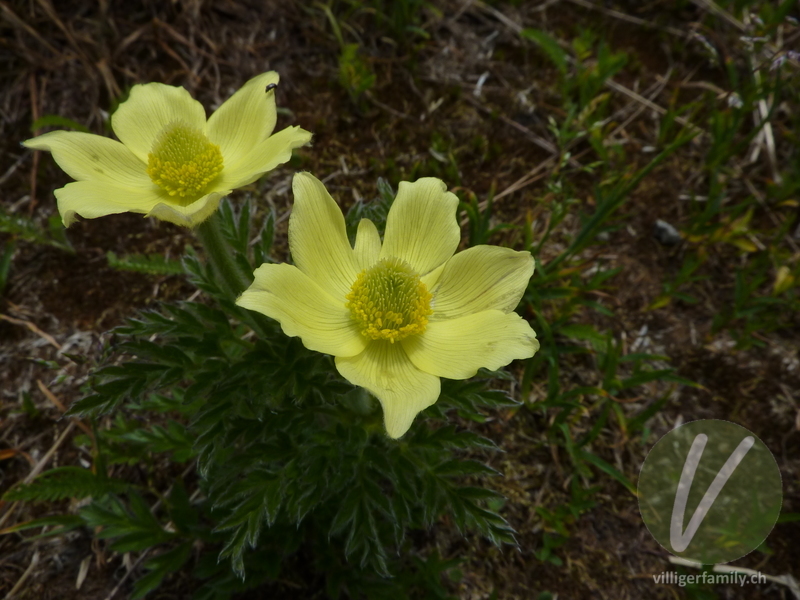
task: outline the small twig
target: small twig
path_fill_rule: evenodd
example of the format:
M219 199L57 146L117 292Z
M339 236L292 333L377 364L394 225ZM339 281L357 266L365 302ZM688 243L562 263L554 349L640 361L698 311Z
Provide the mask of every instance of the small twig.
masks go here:
M730 24L741 31L746 31L746 26L740 21L724 10L711 0L692 0L694 4L715 14L725 20Z
M646 107L640 104L637 109L622 123L613 130L607 137L611 139L626 128L630 124L644 111ZM672 68L670 67L665 76L658 76L658 81L654 88L648 88L648 95L649 93L651 99L656 97L661 93L668 82L672 72ZM654 89L652 93L649 90Z
M775 226L779 228L782 224L778 218L770 208L761 192L757 189L749 178L745 178L743 181L750 192L753 196L765 210ZM792 249L795 254L800 254L800 249L790 234L786 234L784 238L787 243Z
M120 580L119 582L106 597L105 600L111 600L139 565L146 557L149 552L149 549L147 549L138 557L136 561Z
M75 421L68 423L68 425L53 445L25 478L21 483L28 484L37 476L38 476L47 464L75 426ZM0 518L0 530L5 522L17 508L19 502L14 502L11 506Z
M161 20L156 17L152 22L153 26L161 28L177 41L184 45L192 51L197 53L215 62L220 62L225 65L229 66L233 66L232 62L225 60L220 60L220 55L209 52L199 47L192 41L188 39L174 28L168 23ZM203 37L204 41L210 45L214 50L218 52L212 40Z
M690 38L691 36L685 31L669 26L664 27L637 17L632 16L613 9L609 9L595 4L586 0L569 0L570 2L591 10L599 11L608 16L621 20L642 26L663 31L682 38Z
M79 57L85 64L89 65L90 61L85 53L77 42L71 31L60 18L55 10L50 0L37 0L37 2L50 19L63 33L69 44L74 50Z
M151 508L151 513L155 513L160 507L162 502L162 497L167 497L171 494L174 487L174 481L163 494L158 499ZM179 479L182 483L185 478L195 467L195 463L191 462L184 470L179 477Z
M665 76L656 75L656 81L650 85L642 93L642 95L652 100L658 96L663 90L672 74L672 67L670 67ZM604 126L609 123L619 119L631 112L641 113L642 107L637 103L632 101L627 104L613 113L608 117L599 122L600 126Z
M102 78L108 91L110 96L114 97L118 97L121 95L121 91L115 79L109 64L105 58L103 58L96 63L95 66Z
M495 8L486 4L480 0L476 0L475 4L481 9L491 14L499 21L518 34L523 30L522 26L508 17L503 13Z
M538 147L555 156L559 155L559 149L552 143L538 135L528 128L521 124L503 115L498 117L505 123L525 134ZM481 111L491 115L492 111L473 97L468 96L464 99L466 100ZM577 162L574 158L570 157L569 160L570 166L577 168L582 168L581 164Z
M505 196L515 192L543 177L545 174L541 172L551 166L555 161L555 157L551 157L539 164L526 174L514 182L501 192L494 196L493 200L497 200Z
M375 98L368 90L364 94L367 99L375 105L380 108L399 118L406 120L411 119L410 115L403 113L380 101Z
M708 90L717 94L718 99L730 95L731 92L723 89L709 82L703 81L684 81L676 84L679 88L695 88ZM661 80L662 76L656 75L657 79Z
M11 600L17 592L21 589L25 582L30 576L35 568L38 564L40 558L40 554L38 550L36 550L28 567L6 597L6 600Z
M721 564L713 565L712 572L726 574L738 574L763 577L766 580L788 587L792 594L799 600L800 600L800 586L795 578L790 574L781 575L779 576L767 575L755 570L747 568ZM670 556L668 559L670 563L682 566L699 569L703 568L702 564L675 556Z
M721 18L740 31L744 33L748 32L748 24L738 20L728 12L720 7L711 0L691 0L698 6L705 9ZM779 55L781 49L768 41L764 46L773 57ZM799 64L797 60L790 58L790 61L796 68ZM760 68L760 65L755 66Z
M538 165L524 176L520 178L498 194L494 196L493 201L515 192L540 179L546 175L542 171L551 166L555 159L554 155ZM664 77L659 76L658 82L654 86L650 86L645 93L653 97L657 97L666 85L669 79L671 72L671 68ZM640 105L638 109L627 119L612 132L609 137L612 137L622 130L640 114L645 107ZM618 111L605 121L613 120L619 115L625 114L633 103L631 103ZM568 150L579 140L576 138L567 145L566 150ZM482 210L486 208L487 201L484 201L479 205ZM582 152L575 157L576 160L585 154L588 149Z
M28 208L28 215L32 216L37 203L37 180L40 152L35 150L33 153L32 166L30 176L30 200ZM31 115L34 122L38 121L39 115L39 105L36 78L32 72L29 78L29 88L31 100ZM37 130L32 132L34 136L38 135L40 131Z
M11 317L4 314L0 313L0 320L4 320L13 324L25 326L31 331L40 336L57 349L61 351L61 345L51 336L40 329L34 324L31 322Z
M40 379L37 379L37 385L40 390L51 402L62 414L67 410L65 406L45 385Z
M53 445L44 456L26 477L23 481L24 485L30 483L34 478L38 476L67 437L75 426L75 422L70 422Z
M150 549L150 548L144 550L133 565L129 568L124 576L106 597L105 600L111 600L128 578L136 569L149 553ZM151 514L155 513L161 505L163 497L169 496L174 486L174 482L160 498L156 502L150 509ZM180 477L181 482L196 465L193 461L182 473ZM190 497L190 502L192 501Z
M554 155L559 155L559 149L553 144L535 133L527 127L509 118L504 115L500 115L500 118L503 122L524 134L536 145L540 148ZM570 159L573 167L580 168L580 164L575 162L574 159Z
M609 78L605 81L605 85L618 92L623 94L662 115L666 115L669 111L635 92ZM706 135L706 131L690 122L686 119L676 115L675 121L688 128L701 134Z
M770 112L770 108L765 99L761 98L758 102L756 110L754 112L754 119L756 127L763 126L759 137L763 137L763 141L767 151L767 156L772 173L773 179L779 186L782 182L782 178L779 172L773 129L768 117ZM753 73L756 85L761 85L761 76L759 71L755 70ZM751 155L751 163L757 159L757 153L753 152Z
M21 154L14 164L12 164L0 178L0 185L4 184L30 155L28 152L23 152L25 153Z
M48 389L42 381L37 379L37 385L39 389L63 415L67 410L66 406L58 399L53 392ZM91 438L94 443L94 434L90 428L81 421L73 417L71 420Z
M50 51L56 56L58 56L62 53L57 49L44 38L32 27L19 17L9 8L5 2L0 2L0 10L7 21L16 27L22 29L30 35Z

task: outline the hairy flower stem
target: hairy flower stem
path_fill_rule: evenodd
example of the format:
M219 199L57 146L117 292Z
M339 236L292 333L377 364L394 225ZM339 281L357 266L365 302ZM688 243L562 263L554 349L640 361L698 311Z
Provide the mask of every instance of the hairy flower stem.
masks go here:
M199 226L195 230L196 235L204 247L208 261L210 262L219 284L228 297L234 301L253 281L252 275L246 272L234 259L234 253L224 238L218 212L215 212Z

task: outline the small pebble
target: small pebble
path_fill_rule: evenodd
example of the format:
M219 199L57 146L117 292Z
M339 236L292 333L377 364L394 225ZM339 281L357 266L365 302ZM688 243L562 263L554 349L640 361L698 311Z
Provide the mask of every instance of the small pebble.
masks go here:
M654 237L663 245L675 245L681 242L682 237L679 231L669 223L659 219L655 223L653 231Z

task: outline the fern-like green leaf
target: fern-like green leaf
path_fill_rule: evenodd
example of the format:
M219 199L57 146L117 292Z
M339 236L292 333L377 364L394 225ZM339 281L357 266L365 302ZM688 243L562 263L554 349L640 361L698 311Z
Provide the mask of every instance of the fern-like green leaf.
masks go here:
M49 219L47 229L45 229L32 219L14 214L8 214L0 207L0 233L5 233L29 242L51 246L73 254L74 250L66 237L59 216L55 215Z
M98 476L87 469L71 466L64 466L47 471L28 484L18 485L4 494L3 499L7 501L54 501L73 498L79 499L89 497L98 497L113 493L122 493L131 489L134 485L121 480Z
M155 275L176 275L183 274L184 270L181 262L176 260L170 260L159 254L151 254L145 255L137 254L133 254L123 257L118 257L114 252L110 251L107 254L108 265L115 269L125 271L130 271Z

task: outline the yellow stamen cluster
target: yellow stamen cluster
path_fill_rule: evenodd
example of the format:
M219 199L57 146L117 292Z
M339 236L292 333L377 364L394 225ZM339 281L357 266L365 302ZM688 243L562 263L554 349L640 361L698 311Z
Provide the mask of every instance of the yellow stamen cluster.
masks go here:
M190 204L203 196L211 183L216 179L223 169L223 159L219 146L210 142L203 132L181 121L176 121L166 126L159 134L148 157L148 165L147 172L153 182L184 206Z
M347 306L362 335L374 340L388 340L393 343L410 335L423 333L427 325L427 317L433 312L430 306L432 296L418 275L406 262L396 258L385 258L360 273L347 296Z

